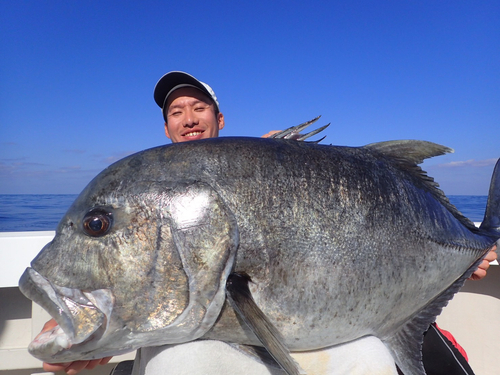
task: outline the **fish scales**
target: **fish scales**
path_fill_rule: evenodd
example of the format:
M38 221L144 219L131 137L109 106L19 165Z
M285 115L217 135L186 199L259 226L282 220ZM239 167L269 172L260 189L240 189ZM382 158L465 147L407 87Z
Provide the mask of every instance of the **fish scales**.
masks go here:
M86 291L107 290L112 294L112 312L107 315L107 326L98 326L88 340L66 349L44 343L32 344L31 352L40 359L63 361L112 355L142 347L190 341L202 337L244 344L262 345L225 297L225 281L230 273L249 275L251 297L283 338L284 346L293 351L319 349L374 334L388 345L399 365L410 373L422 373L417 361L404 358L404 351L394 347L405 326L417 319L422 330L409 339L418 343L426 325L431 322L498 238L498 233L478 230L452 206L416 163L450 150L427 142L387 143L356 147L329 146L281 140L237 137L213 139L158 147L127 157L107 168L88 185L59 224L56 238L41 251L21 280L22 291L51 311L65 331L77 331L79 323L53 311L62 304L61 299L46 297L54 286ZM112 217L111 229L103 235L89 236L79 224L96 211L103 222ZM43 285L31 281L35 273L50 282Z

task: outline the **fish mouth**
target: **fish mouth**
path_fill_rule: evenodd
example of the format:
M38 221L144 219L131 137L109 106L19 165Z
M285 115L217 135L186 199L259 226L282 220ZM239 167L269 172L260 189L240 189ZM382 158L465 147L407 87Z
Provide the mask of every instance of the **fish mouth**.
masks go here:
M81 345L98 339L104 335L113 305L113 298L111 292L107 289L102 289L89 292L54 285L32 268L27 268L21 277L19 287L23 294L46 310L56 321L57 325L48 331L41 333L30 343L28 350L33 356L46 361L48 355L52 358L56 358L59 353L79 344Z

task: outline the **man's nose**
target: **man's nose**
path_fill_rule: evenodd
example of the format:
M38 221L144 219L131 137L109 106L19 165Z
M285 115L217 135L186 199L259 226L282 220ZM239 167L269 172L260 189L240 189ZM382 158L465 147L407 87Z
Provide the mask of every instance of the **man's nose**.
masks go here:
M186 112L185 123L184 127L192 127L198 124L198 118L196 115L195 111L191 110L190 110Z

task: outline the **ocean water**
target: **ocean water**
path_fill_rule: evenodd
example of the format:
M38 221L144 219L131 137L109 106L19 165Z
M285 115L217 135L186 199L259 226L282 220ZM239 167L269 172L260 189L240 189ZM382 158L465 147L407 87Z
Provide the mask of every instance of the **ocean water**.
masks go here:
M72 203L78 195L60 195L45 194L41 195L0 195L0 232L25 231L40 231L55 230L58 223Z
M27 231L40 231L55 230L58 223L77 196L78 195L0 195L0 232ZM482 221L486 205L487 196L458 196L449 196L450 201L467 217L474 222L478 222Z

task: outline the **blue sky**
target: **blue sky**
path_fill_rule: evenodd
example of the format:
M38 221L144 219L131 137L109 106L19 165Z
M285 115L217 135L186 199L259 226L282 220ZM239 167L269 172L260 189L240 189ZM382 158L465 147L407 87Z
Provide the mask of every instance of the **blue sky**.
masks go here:
M455 149L455 153L425 161L424 167L439 183L447 194L486 195L494 162L500 155L500 3L496 1L253 1L249 2L149 1L0 1L0 194L23 193L78 193L100 171L112 162L132 152L167 143L160 110L153 101L153 88L158 79L169 70L183 70L210 84L218 96L227 124L221 135L259 136L273 129L282 129L322 115L321 124L331 122L324 143L354 146L394 139L421 139L443 144Z

